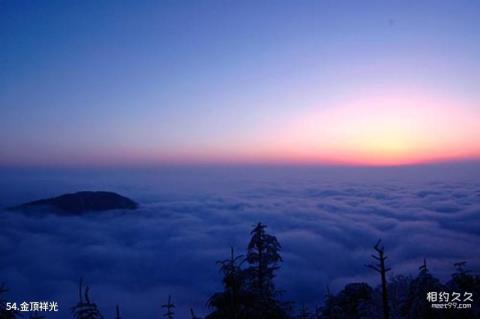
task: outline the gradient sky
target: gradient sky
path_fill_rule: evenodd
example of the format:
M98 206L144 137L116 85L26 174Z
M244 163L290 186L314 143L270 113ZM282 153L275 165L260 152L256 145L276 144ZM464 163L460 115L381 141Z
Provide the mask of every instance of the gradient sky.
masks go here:
M377 165L403 164L444 160L479 159L480 153L480 1L142 1L0 1L0 166L79 165L147 165L169 163L334 163Z

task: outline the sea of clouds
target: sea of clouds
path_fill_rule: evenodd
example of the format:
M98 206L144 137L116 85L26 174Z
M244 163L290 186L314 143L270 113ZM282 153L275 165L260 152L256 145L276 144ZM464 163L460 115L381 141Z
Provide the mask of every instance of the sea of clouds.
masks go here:
M92 297L107 318L113 318L115 304L119 304L125 318L159 318L163 311L160 307L171 293L179 318L188 318L188 308L193 307L200 316L206 313L205 303L210 295L222 288L216 261L229 257L229 247L234 247L239 254L244 254L252 224L260 221L268 225L268 230L277 237L282 246L283 264L276 281L278 288L285 290L284 298L312 306L321 302L327 288L337 292L346 282L365 281L373 285L378 283L377 275L364 266L369 263L373 245L382 237L393 274L416 274L425 257L432 273L446 281L452 272L454 262L466 260L470 269L480 272L480 166L476 163L454 165L423 166L403 168L247 167L162 168L158 169L23 171L3 170L0 185L0 206L7 207L26 201L82 190L111 190L140 202L141 208L135 211L111 211L80 216L32 215L0 210L0 282L5 282L11 288L5 299L13 302L55 300L60 304L60 313L47 318L67 318L77 298L77 283L81 276L90 285Z

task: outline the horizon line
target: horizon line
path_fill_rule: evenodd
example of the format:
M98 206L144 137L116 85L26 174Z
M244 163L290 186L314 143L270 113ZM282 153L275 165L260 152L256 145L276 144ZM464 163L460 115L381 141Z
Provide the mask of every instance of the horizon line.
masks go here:
M37 169L47 169L45 170L57 169L61 170L66 169L137 169L184 168L202 168L229 167L233 168L238 167L263 167L280 168L285 167L312 168L316 167L321 168L395 168L421 167L430 166L480 164L480 156L475 158L455 159L449 159L429 161L422 161L403 163L387 163L383 164L375 163L357 163L336 161L325 162L327 161L260 161L178 161L150 163L82 163L70 164L66 163L36 164L18 164L0 163L0 170Z

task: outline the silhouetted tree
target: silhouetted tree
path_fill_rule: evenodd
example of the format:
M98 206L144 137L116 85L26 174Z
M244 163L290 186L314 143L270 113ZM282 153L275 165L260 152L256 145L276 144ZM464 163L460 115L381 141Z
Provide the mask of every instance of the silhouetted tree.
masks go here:
M248 318L248 310L251 303L251 298L245 286L245 273L241 268L243 257L243 255L235 256L233 247L231 249L230 258L216 262L220 267L219 271L224 275L222 280L224 289L221 293L216 293L211 297L209 299L207 303L209 307L215 310L205 318L208 319L229 319Z
M251 239L248 245L246 260L250 265L248 269L250 276L250 282L251 288L261 296L268 297L272 296L274 292L274 283L273 285L274 272L279 268L279 264L282 260L282 259L279 253L281 247L275 236L267 234L265 230L266 226L261 223L258 223L251 232Z
M165 313L162 315L168 319L173 319L175 314L173 310L174 310L175 306L172 302L171 300L171 296L169 295L167 304L162 305L162 308L166 308L166 313Z
M402 315L406 318L411 318L436 319L441 318L441 313L435 311L431 308L431 304L427 299L427 292L437 292L444 291L444 288L439 281L439 280L432 276L429 271L427 265L425 258L423 263L419 268L419 275L410 283L409 291L402 310Z
M100 312L96 304L91 302L89 298L89 288L87 285L83 293L83 283L82 278L79 283L79 302L76 306L72 307L72 311L74 319L104 319Z
M373 319L369 314L369 310L372 306L373 289L367 283L350 283L345 286L343 290L339 292L337 296L328 293L326 298L324 307L322 309L322 318L329 319L355 319L364 318Z
M121 319L120 314L119 305L116 305L116 315L115 319Z
M275 237L266 233L264 224L258 223L251 232L251 239L249 243L246 257L242 261L242 256L235 256L232 248L230 258L222 261L217 262L220 266L220 271L223 275L223 283L224 289L222 292L214 294L208 301L208 306L215 310L206 317L206 319L278 319L287 318L287 304L279 302L276 298L279 292L275 290L273 279L282 259L279 253L280 249L280 245ZM248 266L245 270L240 267L243 262L247 262Z
M379 263L371 265L368 265L368 267L380 273L381 277L382 300L383 312L383 319L390 319L389 311L390 312L388 299L387 286L386 273L392 269L386 267L385 262L387 258L384 253L384 248L381 244L381 238L374 247L375 252L376 251L377 255L372 255L372 257Z
M459 291L464 292L466 291L471 292L479 289L478 276L471 275L471 271L466 269L466 262L464 261L453 264L456 270L452 275L452 279L446 284L450 287Z
M288 317L285 303L281 303L276 299L279 293L275 288L273 280L282 260L280 253L281 246L275 236L268 234L265 230L267 226L259 222L251 232L251 238L249 243L245 260L250 265L246 270L248 278L249 291L254 296L254 308L255 318L261 319L264 318L284 318Z
M467 294L472 294L473 300L471 309L462 309L461 313L456 312L455 314L457 319L476 318L480 318L480 301L478 297L480 294L480 276L471 274L471 271L466 269L466 262L462 261L454 264L456 271L452 275L452 279L446 284L451 292L460 293L462 298Z
M402 310L404 307L408 297L410 287L412 280L411 276L398 275L392 277L388 283L388 287L390 306L391 313L390 311L391 318L395 319L402 318Z

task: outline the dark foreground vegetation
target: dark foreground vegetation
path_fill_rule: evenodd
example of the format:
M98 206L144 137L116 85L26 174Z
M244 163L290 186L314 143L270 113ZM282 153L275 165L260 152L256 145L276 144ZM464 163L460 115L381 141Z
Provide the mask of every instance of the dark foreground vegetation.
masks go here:
M222 277L223 289L213 294L206 302L210 311L203 319L378 319L417 318L424 319L465 319L480 318L480 304L478 298L480 291L480 275L468 272L465 262L456 263L451 279L444 284L431 274L424 259L416 277L402 275L386 277L390 270L384 248L379 240L373 248L373 263L367 266L379 274L379 285L375 288L363 282L349 283L335 295L328 291L325 296L319 296L319 305L312 309L282 299L282 291L275 286L274 278L282 262L280 253L281 247L275 236L268 234L265 225L258 223L251 232L251 238L245 255L237 255L232 247L228 259L217 262ZM72 318L77 319L123 318L117 305L116 313L103 317L97 305L89 298L89 288L80 281L78 295L78 303L72 307ZM30 313L6 310L4 296L8 291L3 284L0 288L0 319L13 319L23 317L33 319L46 318L45 313ZM189 314L176 314L175 307L172 296L168 296L166 303L159 306L159 318L185 318L200 319L191 308ZM440 309L434 308L432 304L447 305ZM464 309L458 309L459 305L471 305Z

